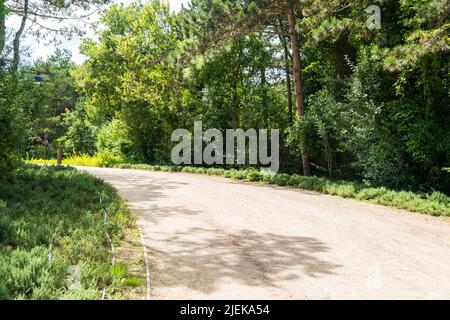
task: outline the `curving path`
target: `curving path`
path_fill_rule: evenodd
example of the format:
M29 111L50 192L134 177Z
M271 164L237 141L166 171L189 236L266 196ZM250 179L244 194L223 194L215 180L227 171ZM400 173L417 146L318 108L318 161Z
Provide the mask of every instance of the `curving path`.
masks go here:
M227 179L196 175L113 169L79 168L87 171L113 184L137 215L149 257L151 281L151 299L357 299L450 298L450 223L446 220L321 194L278 187L234 182Z

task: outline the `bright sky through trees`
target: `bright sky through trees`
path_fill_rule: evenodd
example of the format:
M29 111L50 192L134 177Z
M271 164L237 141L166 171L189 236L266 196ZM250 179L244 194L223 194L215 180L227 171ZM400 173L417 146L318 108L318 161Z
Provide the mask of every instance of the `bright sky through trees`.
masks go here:
M24 43L24 47L28 47L31 59L34 60L38 58L45 58L51 55L54 51L57 45L52 44L48 45L49 44L43 42L39 43L32 37L27 37ZM79 51L79 47L81 40L79 37L69 40L60 37L61 43L58 47L70 50L73 56L73 60L77 63L82 63L86 59ZM172 10L178 12L184 3L185 7L190 0L167 0L169 3ZM128 4L136 1L134 0L114 0L113 3L121 3ZM19 21L9 21L9 25L12 27L17 28ZM96 14L91 17L90 23L97 20L99 16ZM93 36L93 30L87 30L87 36ZM55 23L55 27L59 27ZM145 0L141 1L144 2L148 2Z

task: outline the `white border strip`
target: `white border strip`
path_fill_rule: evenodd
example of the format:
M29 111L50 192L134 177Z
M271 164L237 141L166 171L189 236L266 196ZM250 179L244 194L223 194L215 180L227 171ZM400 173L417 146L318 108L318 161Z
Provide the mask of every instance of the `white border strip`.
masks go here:
M147 285L146 292L146 300L151 300L151 292L150 287L151 289L150 275L150 271L148 255L147 249L145 244L144 241L143 235L141 229L139 225L139 223L137 223L141 239L141 242L143 246L144 255L144 259L146 267L146 287Z

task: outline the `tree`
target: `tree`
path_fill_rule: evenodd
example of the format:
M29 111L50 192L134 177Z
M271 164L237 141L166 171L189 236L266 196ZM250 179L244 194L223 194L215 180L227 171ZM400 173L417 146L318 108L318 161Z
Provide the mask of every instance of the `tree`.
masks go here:
M96 152L95 145L96 142L95 137L95 128L90 122L85 111L83 101L80 100L73 111L68 109L61 115L64 129L64 135L57 140L63 142L64 152L66 154L83 154L92 155Z
M65 136L68 151L93 153L92 143L95 133L98 148L104 157L124 161L166 162L170 156L170 133L177 128L189 128L195 120L202 120L205 126L222 130L232 127L282 129L281 171L296 172L301 158L304 174L321 174L337 178L366 180L373 184L414 189L423 188L445 190L450 183L446 168L450 167L450 119L448 27L447 2L438 0L416 1L377 1L382 7L382 29L370 29L366 23L368 0L244 1L195 0L179 14L171 14L166 6L155 0L150 3L112 6L102 17L98 41L84 40L83 51L90 59L79 68L67 73L64 58L19 67L17 75L21 94L12 99L8 86L1 95L14 102L16 110L26 110L32 120L27 125L33 139L47 132L52 140ZM45 82L40 86L35 86L29 76L40 70ZM80 92L73 93L73 74ZM65 125L57 121L64 109ZM80 99L78 107L74 109L76 99Z
M293 67L294 89L295 100L298 116L303 118L305 111L302 86L302 67L301 62L299 36L297 30L297 18L301 9L308 5L301 1L279 0L267 1L262 0L258 1L233 1L222 3L215 1L193 1L191 5L191 16L186 19L189 31L189 34L195 34L200 40L201 47L207 48L211 43L215 44L227 41L232 38L245 34L257 32L264 34L289 36L291 44ZM310 161L307 149L302 151L302 166L304 175L308 176L311 175ZM279 29L279 21L287 18L289 29L288 33ZM212 27L211 21L220 21Z
M52 36L55 40L57 35L64 35L69 37L75 33L81 33L80 27L73 24L65 24L61 22L74 21L80 22L88 18L102 7L102 5L109 2L111 0L82 0L78 1L68 0L51 1L45 0L23 0L15 1L1 0L0 5L0 56L4 54L6 39L5 12L20 18L20 24L18 29L14 32L14 36L12 42L12 55L11 70L14 75L17 72L20 61L20 46L22 37L27 33L31 34L41 41ZM59 22L62 27L55 29L50 22ZM88 13L76 14L81 10L85 12L92 9L93 6L97 8L93 11ZM27 24L31 25L26 28Z
M0 68L3 67L3 56L2 58L4 48L6 43L6 24L5 26L6 20L6 15L7 13L5 4L5 0L0 0Z
M98 118L102 125L116 117L127 124L129 133L140 153L147 161L168 160L169 141L174 115L173 109L177 107L181 98L178 94L180 82L180 70L174 67L169 55L177 45L174 18L169 12L169 8L158 1L154 0L147 5L133 4L127 7L118 4L110 7L101 20L106 28L101 32L98 44L87 39L83 45L83 52L90 58L77 73L78 87L89 97L86 106L89 113L95 118L95 114L102 114Z
M33 63L33 65L23 67L19 70L18 77L24 78L22 84L19 89L21 99L16 98L16 102L21 109L26 113L28 119L27 124L27 140L23 145L23 150L33 157L42 157L42 148L46 136L51 146L63 135L67 129L61 122L61 115L66 112L70 112L74 110L80 96L75 89L75 84L71 73L77 66L72 62L70 52L63 50L56 50L55 53L45 60L39 59ZM38 83L34 83L34 75L39 73L42 81ZM49 150L56 153L56 147Z

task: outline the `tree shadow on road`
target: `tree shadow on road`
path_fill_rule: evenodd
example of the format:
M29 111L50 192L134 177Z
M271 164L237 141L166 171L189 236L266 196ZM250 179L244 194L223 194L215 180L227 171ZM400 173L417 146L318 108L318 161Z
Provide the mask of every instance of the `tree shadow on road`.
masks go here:
M321 259L316 255L330 250L325 244L312 237L288 236L278 235L270 233L263 234L248 230L244 230L233 233L227 233L222 230L201 228L192 228L187 231L173 234L152 241L156 246L148 247L151 257L152 283L157 287L183 287L203 293L211 293L215 291L219 283L226 283L227 279L237 281L243 285L265 287L277 287L281 282L295 280L301 277L320 277L326 275L332 275L339 266Z
M326 261L322 255L330 250L326 244L313 237L283 235L272 233L263 233L252 230L224 230L203 214L201 207L193 205L188 208L171 204L172 190L182 187L190 187L188 183L175 181L160 177L154 178L150 175L124 177L115 177L113 183L130 203L131 207L138 215L140 225L145 230L144 238L149 254L152 289L170 289L179 290L180 298L184 298L182 290L189 290L204 294L219 292L230 282L244 286L268 288L284 288L288 282L301 281L307 277L318 278L335 274L336 270L342 266Z
M136 203L146 201L151 202L155 202L162 198L167 198L167 194L172 190L176 189L183 185L187 185L187 183L181 182L175 182L167 179L159 178L157 179L147 175L135 176L130 176L125 179L119 175L104 175L101 177L118 189L121 196L131 203Z

